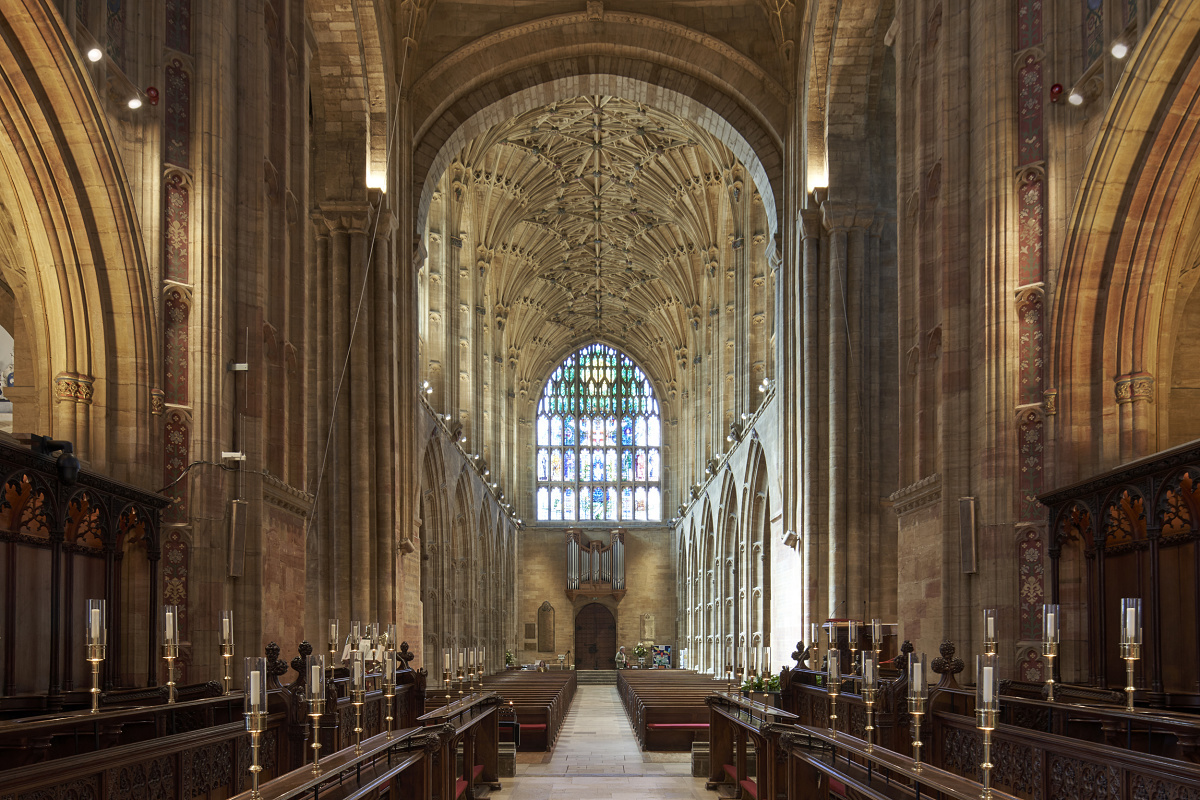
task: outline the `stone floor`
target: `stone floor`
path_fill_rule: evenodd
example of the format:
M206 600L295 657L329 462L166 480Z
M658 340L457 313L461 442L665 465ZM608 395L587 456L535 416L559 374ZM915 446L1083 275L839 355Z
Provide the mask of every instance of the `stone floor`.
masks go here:
M504 800L607 800L632 797L651 798L662 800L715 800L717 794L704 789L704 779L691 778L690 753L642 753L614 687L580 685L550 759L544 763L517 762L517 777L503 780L504 788L489 797Z

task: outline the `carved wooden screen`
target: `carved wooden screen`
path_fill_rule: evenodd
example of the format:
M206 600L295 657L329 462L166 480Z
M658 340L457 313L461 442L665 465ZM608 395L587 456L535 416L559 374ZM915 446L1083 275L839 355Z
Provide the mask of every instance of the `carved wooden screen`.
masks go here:
M1143 658L1138 662L1135 684L1139 692L1188 694L1200 700L1200 695L1200 569L1200 450L1193 443L1090 479L1081 484L1044 495L1039 499L1049 507L1052 536L1049 552L1051 564L1051 603L1074 592L1073 582L1083 579L1086 606L1081 615L1066 615L1068 638L1072 628L1087 641L1088 676L1093 683L1115 689L1124 689L1125 673L1119 650L1120 604L1122 597L1143 598Z

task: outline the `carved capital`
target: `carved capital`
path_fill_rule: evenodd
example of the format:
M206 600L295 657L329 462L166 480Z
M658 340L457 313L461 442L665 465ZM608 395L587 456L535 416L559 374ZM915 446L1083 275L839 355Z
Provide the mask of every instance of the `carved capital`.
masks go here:
M73 373L62 372L54 378L54 399L59 402L73 402L90 405L93 397L93 381L91 377Z

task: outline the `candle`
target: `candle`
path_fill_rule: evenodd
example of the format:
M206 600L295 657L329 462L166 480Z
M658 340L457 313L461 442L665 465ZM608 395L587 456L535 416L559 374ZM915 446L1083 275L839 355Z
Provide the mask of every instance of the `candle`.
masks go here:
M329 639L330 642L335 642L335 644L338 639L338 624L336 620L331 620L330 624Z
M882 622L878 619L873 619L871 625L873 649L882 650L882 640L883 636L882 631Z
M448 649L444 651L444 671L448 672L451 668L451 655Z
M989 639L995 639L995 618L990 614L986 616L986 637Z
M316 689L320 684L322 680L321 667L315 664L311 666L310 675L310 681L314 691L313 690L314 696L316 693Z
M252 710L256 711L260 709L260 700L261 672L253 669L250 673L250 685L249 690L251 697L251 702Z
M1134 642L1136 639L1137 617L1137 612L1136 607L1131 604L1126 609L1125 625L1126 631L1126 638L1127 642Z
M985 666L982 671L983 673L981 678L982 684L982 694L984 704L991 704L993 700L993 678L994 668L989 666Z
M222 617L222 638L224 642L228 643L231 637L231 620L227 617Z
M814 647L818 644L819 632L819 628L817 623L810 623L810 635L811 643Z
M460 649L458 653L458 666L460 670L464 668L465 664L465 650Z
M363 670L363 662L360 660L354 660L353 665L354 670L353 677L353 683L356 688L361 687L364 681Z
M174 643L176 636L176 631L175 616L174 612L168 610L165 615L165 638L168 643Z
M92 608L90 614L90 635L93 641L98 641L100 637L101 614L99 608Z
M1054 642L1057 638L1057 620L1055 612L1049 611L1047 617L1047 639Z

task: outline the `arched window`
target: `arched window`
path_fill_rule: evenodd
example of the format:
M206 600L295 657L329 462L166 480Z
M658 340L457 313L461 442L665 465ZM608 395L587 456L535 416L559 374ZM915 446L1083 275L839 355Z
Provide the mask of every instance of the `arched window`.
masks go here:
M648 378L627 356L604 344L591 344L568 356L549 378L539 403L536 430L537 519L553 521L566 520L657 521L661 519L661 428L659 407Z

